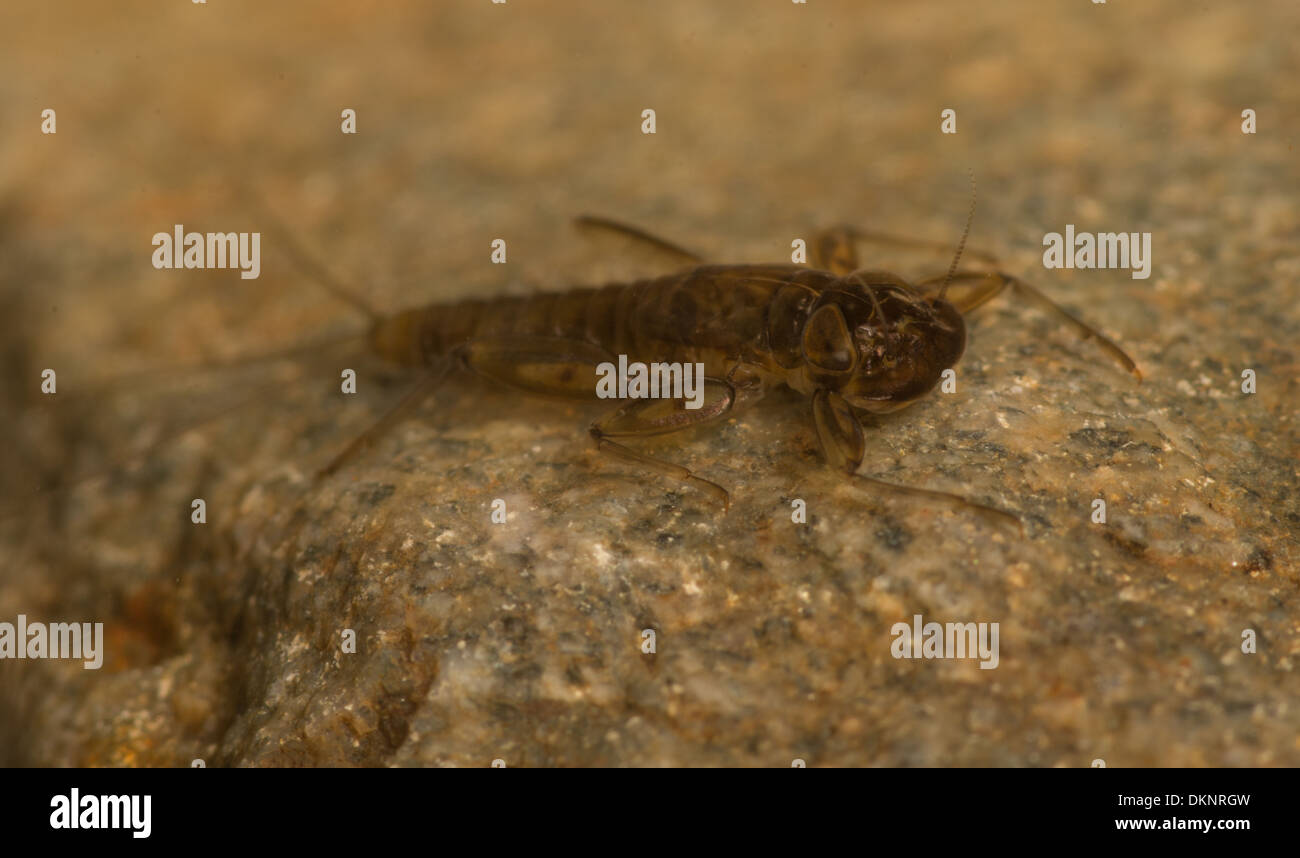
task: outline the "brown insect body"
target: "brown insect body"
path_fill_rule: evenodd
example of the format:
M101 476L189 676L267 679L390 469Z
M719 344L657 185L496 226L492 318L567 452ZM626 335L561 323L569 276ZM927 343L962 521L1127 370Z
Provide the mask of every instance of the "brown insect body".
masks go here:
M837 390L855 407L878 412L900 408L934 387L943 370L955 364L965 347L965 326L961 314L944 299L925 299L900 278L879 271L845 277L796 265L709 265L658 278L559 293L425 306L378 320L369 337L375 353L404 366L435 365L468 342L530 337L583 342L632 361L703 362L707 376L726 379L739 364L761 374L767 384L782 383L809 396L819 389ZM595 376L588 387L595 398Z
M381 315L333 277L283 231L280 238L286 251L310 278L372 320L366 339L376 356L418 370L421 379L390 412L349 444L317 476L326 478L376 441L438 387L451 370L463 369L530 393L596 399L596 367L621 355L640 363L704 364L704 397L688 409L683 399L630 399L589 427L600 451L705 489L729 506L729 492L688 469L629 449L619 440L671 433L716 422L759 400L770 389L782 384L810 397L813 422L827 464L861 484L933 501L957 504L1019 524L1015 516L946 492L904 486L857 474L867 449L860 414L901 409L932 389L963 354L966 338L964 315L1009 287L1060 317L1086 339L1093 339L1127 370L1142 378L1131 358L1097 330L1069 314L1029 284L997 271L957 271L965 236L946 275L910 283L892 273L859 269L855 243L869 239L934 250L936 244L842 227L817 234L809 244L815 265L705 265L697 255L632 227L602 218L584 217L578 224L609 229L654 246L694 265L673 275L557 293L452 302ZM318 343L244 361L277 360L316 351Z
M861 483L927 499L954 502L1015 522L1015 516L945 492L901 486L856 474L867 449L860 414L901 409L932 389L963 354L967 334L963 315L1010 286L1067 322L1084 338L1091 338L1140 379L1135 363L1115 344L1021 280L995 271L957 271L965 235L946 275L911 283L894 274L858 268L856 242L873 239L933 249L936 244L841 228L819 233L810 244L816 265L696 265L669 276L557 293L432 305L382 317L370 311L369 344L376 354L405 366L429 368L422 382L388 415L335 458L321 473L332 473L437 387L448 371L459 367L530 393L595 399L597 366L625 354L630 362L703 364L708 391L696 410L687 409L683 400L627 400L589 429L600 450L702 488L729 504L728 491L682 467L634 451L616 440L669 433L715 422L761 399L768 389L783 384L810 397L813 420L826 463ZM612 230L694 263L703 262L697 255L640 230L605 219L585 217L578 224ZM333 293L365 309L364 304L315 271Z

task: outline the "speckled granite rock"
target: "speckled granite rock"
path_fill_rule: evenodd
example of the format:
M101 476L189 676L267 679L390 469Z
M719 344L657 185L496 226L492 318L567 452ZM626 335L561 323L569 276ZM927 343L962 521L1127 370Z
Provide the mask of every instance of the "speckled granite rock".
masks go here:
M108 653L100 672L63 662L0 662L0 763L66 765L465 765L842 765L1300 765L1297 423L1300 263L1294 118L1300 91L1284 1L1190 11L1182 4L992 4L971 15L939 5L896 13L819 0L812 4L670 3L597 15L579 4L324 11L312 19L228 5L86 9L81 19L23 10L1 38L3 326L0 615L104 621ZM966 207L968 167L981 188L972 240L1123 342L1146 374L1140 386L1051 320L1011 299L978 311L954 395L935 395L871 427L864 474L961 493L1017 512L1028 524L1024 538L949 509L858 492L821 467L805 402L783 393L716 430L652 445L733 490L732 512L593 454L584 431L594 412L458 382L335 479L316 485L310 475L405 389L375 361L340 348L313 360L200 376L156 369L260 351L358 327L348 309L307 284L266 240L262 277L151 269L149 236L178 222L199 230L260 228L232 186L254 185L302 238L383 308L631 275L631 259L597 259L565 226L581 210L614 214L688 241L722 261L778 259L814 227L843 221L955 241ZM1090 231L1151 231L1154 273L1043 270L1040 239L1070 222ZM913 618L1000 623L1000 664L892 658L890 627ZM878 248L869 263L913 275L941 272L947 260ZM104 471L71 492L27 499L33 482ZM59 368L58 400L33 394L43 367ZM256 399L189 433L167 427ZM340 368L358 369L361 393L338 394ZM488 265L489 241L508 238L509 265ZM38 134L43 107L58 109L58 135ZM358 110L358 135L337 133L342 108ZM939 134L941 109L957 110L958 134ZM96 45L76 56L49 49L55 40ZM1240 133L1242 109L1258 111L1259 134ZM189 523L192 498L207 500L207 524ZM659 113L654 137L639 132L644 107ZM807 501L808 524L791 522L791 499ZM1095 497L1108 503L1107 524L1090 522ZM1245 368L1257 372L1258 393L1240 392ZM490 523L494 498L506 500L507 522ZM1257 632L1258 652L1241 652L1242 630ZM655 654L641 652L645 628L657 630ZM343 629L356 630L356 653L342 652ZM146 371L110 388L97 380Z

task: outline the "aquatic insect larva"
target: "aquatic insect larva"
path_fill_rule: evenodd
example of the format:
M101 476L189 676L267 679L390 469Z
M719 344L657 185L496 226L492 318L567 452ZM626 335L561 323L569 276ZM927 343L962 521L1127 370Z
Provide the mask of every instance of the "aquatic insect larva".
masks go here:
M911 283L893 273L859 268L855 242L883 237L851 228L828 229L811 243L815 265L710 265L680 246L605 218L583 217L579 226L619 232L681 259L690 266L669 276L557 293L434 304L382 316L336 282L289 241L290 252L315 279L371 317L368 346L382 358L423 373L416 387L388 414L339 454L321 473L330 475L404 416L453 371L465 370L531 394L593 400L596 367L621 355L639 362L702 363L705 369L703 405L688 409L680 399L629 399L590 425L590 433L601 452L700 487L728 506L729 492L690 470L631 449L625 441L715 423L762 400L766 392L781 384L807 396L820 447L828 465L867 485L974 508L1019 523L1012 515L944 492L898 485L856 474L866 450L860 414L894 412L923 397L962 356L967 341L964 315L1009 287L1050 310L1140 378L1134 362L1117 345L1018 278L996 271L958 270L965 232L946 275Z

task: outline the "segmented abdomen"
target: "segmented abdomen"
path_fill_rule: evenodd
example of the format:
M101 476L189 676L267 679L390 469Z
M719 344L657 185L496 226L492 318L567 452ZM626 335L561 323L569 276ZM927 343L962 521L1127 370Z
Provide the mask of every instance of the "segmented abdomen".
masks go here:
M666 277L556 293L466 301L425 307L395 316L379 324L372 339L377 351L402 363L430 364L471 339L509 340L512 336L551 337L583 341L600 347L612 355L625 354L633 361L704 362L709 375L724 373L737 358L767 362L769 315L777 290L794 282L818 292L835 279L831 274L788 265L703 266Z

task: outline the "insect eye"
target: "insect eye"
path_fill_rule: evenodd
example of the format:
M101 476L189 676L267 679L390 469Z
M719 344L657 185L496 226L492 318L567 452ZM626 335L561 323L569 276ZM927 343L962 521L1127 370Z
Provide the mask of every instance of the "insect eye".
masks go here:
M829 304L817 310L805 324L802 337L802 351L805 360L815 368L825 373L840 374L852 373L857 357L853 341L842 313L837 305Z

